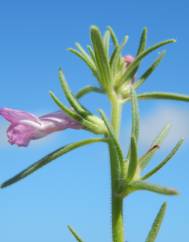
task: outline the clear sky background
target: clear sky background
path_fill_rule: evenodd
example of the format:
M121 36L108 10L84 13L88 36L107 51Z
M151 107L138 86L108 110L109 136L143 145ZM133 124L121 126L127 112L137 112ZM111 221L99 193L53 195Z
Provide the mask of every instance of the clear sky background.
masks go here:
M58 68L62 66L72 89L76 91L83 86L96 83L90 72L83 63L65 49L78 41L84 46L89 43L89 26L96 23L104 32L106 26L111 25L121 40L125 34L129 34L130 38L124 54L135 54L140 34L144 26L148 26L149 32L148 45L169 38L177 38L177 44L166 46L167 55L157 70L148 80L141 91L160 90L185 93L189 94L188 61L189 57L188 44L189 35L188 24L189 19L188 15L189 5L187 0L173 1L168 0L150 1L125 0L109 1L105 0L87 1L60 0L48 1L12 1L8 0L0 2L0 107L8 107L20 109L40 114L53 111L57 108L48 95L48 90L53 90L65 101L58 82L57 74ZM111 242L110 193L110 181L108 155L105 145L95 144L68 154L19 183L0 192L0 240L4 242L59 242L74 241L66 228L67 224L72 225L85 240L91 242ZM128 242L140 242L144 241L154 217L163 201L168 201L168 210L157 242L188 242L189 216L189 179L188 175L189 165L188 148L189 126L189 104L164 101L149 101L140 103L141 113L141 134L140 143L141 154L147 148L154 136L166 122L172 121L173 126L170 137L154 160L154 164L164 157L180 136L185 136L186 141L182 148L172 161L160 173L151 179L154 182L178 188L181 193L179 197L167 197L145 192L139 192L129 197L125 204L125 211L126 237ZM91 136L88 132L69 130L49 136L48 138L33 142L28 148L18 148L7 143L5 135L5 130L8 124L1 118L0 123L0 178L1 182L23 169L49 152L67 143ZM109 111L107 100L97 94L83 98L83 103L92 110L96 112L97 108L102 107ZM123 147L127 147L130 127L129 106L124 110L123 125L121 140ZM159 52L151 55L144 63L144 69Z

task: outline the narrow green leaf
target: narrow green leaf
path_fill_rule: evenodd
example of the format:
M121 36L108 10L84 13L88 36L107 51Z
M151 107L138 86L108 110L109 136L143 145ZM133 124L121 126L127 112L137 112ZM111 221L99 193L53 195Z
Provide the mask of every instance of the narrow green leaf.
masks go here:
M163 162L162 160L159 165L158 165L145 175L140 179L144 180L150 177L157 172L171 160L171 159L176 153L180 147L183 143L184 140L182 138L175 146L171 151L165 158L164 160L163 158Z
M140 190L144 190L152 192L161 194L166 195L178 195L178 193L175 189L164 187L157 185L141 181L134 181L136 182L131 182L129 185L130 189L134 190L132 191Z
M76 120L80 121L81 119L81 117L76 113L70 109L65 106L55 95L51 90L50 93L49 93L54 102L58 105L60 109L61 109L69 116Z
M127 182L130 182L132 180L136 173L138 162L137 147L136 141L135 137L131 137L130 153L129 162L128 172L127 177Z
M128 36L125 36L123 41L121 45L116 47L113 52L110 59L110 64L113 76L116 75L117 71L118 73L119 67L120 66L118 66L122 57L121 52L124 47L126 44L128 40Z
M119 46L119 42L116 36L116 35L113 30L109 25L107 29L110 31L110 34L114 45L115 47Z
M170 124L167 124L160 132L157 137L156 137L152 143L151 147L139 160L140 168L143 169L147 166L149 162L152 158L156 152L160 147L161 144L167 136L170 129Z
M94 63L96 63L95 55L94 51L90 45L87 45L87 48ZM95 66L95 68L96 68L96 67Z
M128 80L134 76L136 69L136 68L140 63L141 60L150 53L155 50L163 46L168 44L173 43L176 41L172 39L169 40L167 40L154 45L151 47L145 50L138 55L135 59L132 64L129 65L126 72L122 78L120 79L120 83L118 83L118 87L119 86L124 83Z
M101 110L99 110L100 113L103 120L108 131L108 135L110 138L112 145L112 146L114 150L114 154L111 155L116 155L118 161L118 165L121 167L118 167L118 172L123 171L124 167L124 159L122 151L118 141L117 140L117 139L111 126L111 125L107 119L105 113Z
M137 143L139 135L139 131L140 119L139 115L138 102L135 90L131 87L131 97L132 113L132 126L131 137L134 137L136 142ZM130 151L131 147L128 151L127 157L128 161L130 156Z
M71 91L66 81L63 73L61 69L59 71L59 77L61 85L62 88L66 97L70 104L74 109L75 111L81 115L81 116L86 117L86 115L90 114L90 112L83 107L81 105L78 101L74 96Z
M144 51L146 46L147 34L147 28L145 27L142 32L140 39L139 46L137 51L137 55L138 55Z
M166 203L163 203L153 223L150 231L145 242L155 242L160 229L161 223L162 225L163 218L164 218L167 206Z
M138 98L143 99L141 100L156 99L165 99L179 101L184 101L188 102L189 100L189 95L186 95L174 93L158 92L152 92L148 93L144 93L138 94Z
M116 148L120 161L123 160L123 156L121 148L112 128L111 125L107 119L106 115L105 114L102 110L99 110L101 116L103 120L108 131L109 136L111 139L113 143Z
M91 38L95 55L96 63L99 74L100 79L101 83L105 89L108 88L108 87L112 81L110 68L109 63L109 62L104 44L101 34L99 30L96 26L92 26L91 29Z
M69 51L77 56L84 61L91 70L96 77L97 75L97 73L95 65L93 60L86 55L85 55L79 51L76 51L78 50L72 48L68 48Z
M72 229L72 227L68 225L69 226L67 226L69 230L73 236L76 240L76 241L80 242L84 242L79 236L76 232L76 231Z
M134 83L134 88L137 88L141 86L145 81L154 71L160 63L164 56L165 56L165 52L162 52L160 55L154 62L145 72L139 79L138 81Z
M87 86L85 87L80 90L79 91L76 95L75 95L77 99L78 99L89 93L94 92L103 94L104 92L105 91L101 88L92 86Z
M106 51L107 57L109 55L109 51L110 39L110 31L108 30L106 30L103 38L104 46Z
M13 184L21 180L27 176L33 173L39 169L50 163L50 162L67 153L77 148L90 144L100 142L104 142L108 141L106 139L98 138L90 138L92 139L88 139L80 141L75 143L69 144L58 149L45 156L41 159L28 167L13 177L9 179L1 184L0 188L4 188Z
M131 90L131 96L132 112L132 136L135 137L137 143L138 140L139 134L140 119L139 114L138 102L136 93L134 89L132 87Z

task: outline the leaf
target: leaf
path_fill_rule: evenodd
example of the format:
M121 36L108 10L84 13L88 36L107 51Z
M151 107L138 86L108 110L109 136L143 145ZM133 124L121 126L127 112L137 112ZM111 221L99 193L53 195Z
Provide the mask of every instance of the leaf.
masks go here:
M117 156L118 164L120 167L118 170L119 173L121 168L121 171L123 171L124 163L124 159L123 154L121 148L119 144L112 128L106 117L105 113L101 110L99 110L100 113L103 120L108 131L108 135L112 143L114 151L114 155L116 155Z
M137 88L141 86L149 76L153 73L157 66L158 66L165 55L165 52L162 52L160 55L154 62L145 72L139 79L138 81L134 83L134 88Z
M61 85L62 88L66 97L70 104L74 109L74 110L82 116L85 117L91 113L83 107L74 96L71 91L66 81L63 73L61 69L59 71L59 77Z
M48 164L52 161L65 154L73 150L82 146L94 143L101 142L105 142L106 140L107 139L97 138L90 138L92 139L88 139L80 141L75 143L69 144L58 149L45 156L41 159L28 167L11 178L1 184L0 188L4 188L13 184L21 180L34 172Z
M131 138L134 137L135 139L136 145L138 140L139 134L139 130L140 120L138 106L138 102L135 90L131 87L131 96L132 112L132 125ZM130 155L130 150L131 148L128 150L127 159L129 159Z
M76 95L75 95L77 99L78 99L89 93L94 92L103 94L104 92L105 91L101 88L92 86L86 86L80 90L79 91Z
M137 141L139 136L139 132L140 120L139 113L138 102L136 93L134 89L132 87L131 90L131 96L132 112L132 136L135 137L137 143Z
M126 72L122 78L120 80L120 84L119 82L117 86L119 86L127 81L134 76L136 69L136 68L140 63L141 60L150 53L155 50L163 46L168 44L173 43L176 41L172 39L168 40L167 40L154 45L151 47L145 50L138 55L135 59L128 67Z
M110 32L111 31L107 30L106 31L103 38L104 46L106 51L107 57L109 55L109 51L110 39Z
M139 48L138 46L137 55L138 55L144 51L146 46L147 34L147 28L145 27L142 32L140 39Z
M143 99L141 100L156 99L165 99L179 101L184 101L188 102L189 100L189 95L178 94L176 93L159 92L158 92L152 92L148 93L144 93L138 94L138 98Z
M101 83L104 88L107 89L112 81L111 73L110 69L109 62L104 44L102 38L101 34L99 30L96 26L92 26L91 29L91 38L95 55L96 63Z
M150 177L157 172L168 163L168 161L172 160L171 159L176 153L180 147L183 143L184 140L182 138L175 146L162 162L161 161L159 165L158 165L145 175L140 179L144 180Z
M86 54L79 52L81 51L77 51L77 50L72 48L68 48L69 51L77 56L84 61L91 70L96 77L97 75L96 67L94 63L94 61L87 55L89 54L85 55Z
M134 181L129 184L130 189L134 191L139 190L144 190L152 192L161 194L166 195L178 195L178 193L175 189L164 187L157 185L141 181Z
M80 121L81 119L81 117L76 113L70 109L65 106L55 95L51 90L50 93L49 93L54 102L58 105L60 109L61 109L69 116L76 120Z
M109 31L113 42L115 47L119 46L119 43L117 38L113 30L109 25L107 29L109 30Z
M152 158L156 152L160 147L160 144L163 142L167 135L170 129L170 124L167 124L160 132L157 137L156 137L152 143L151 147L139 160L140 168L143 169L147 166L149 162Z
M79 242L84 242L79 236L76 232L76 231L72 229L72 227L68 225L69 226L67 226L69 230L75 239Z
M119 63L121 58L122 58L121 53L122 50L126 44L128 40L128 36L125 36L123 41L121 45L116 47L112 54L110 61L110 64L113 76L115 76L118 71L119 71L118 66Z
M167 206L166 203L163 203L153 223L150 231L145 242L155 242L157 236L159 232L161 224L162 224L163 218L164 218Z
M135 137L131 137L130 153L129 162L128 173L126 181L129 182L132 180L136 173L138 163L137 146Z

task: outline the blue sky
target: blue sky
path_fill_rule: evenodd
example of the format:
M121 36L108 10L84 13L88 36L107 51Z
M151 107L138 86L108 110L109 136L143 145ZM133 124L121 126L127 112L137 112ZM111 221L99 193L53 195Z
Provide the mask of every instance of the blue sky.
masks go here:
M89 28L92 24L96 24L103 30L110 24L121 40L125 34L129 34L129 42L123 54L135 54L141 30L146 25L149 30L148 45L169 38L177 38L177 44L166 46L167 55L158 69L148 80L141 91L158 90L179 92L189 94L188 65L189 52L188 47L189 32L188 27L188 13L189 5L187 0L173 1L140 1L132 0L102 1L98 0L94 1L62 1L58 0L50 1L12 1L8 0L0 2L0 62L1 66L0 77L0 106L16 108L40 114L56 110L56 107L48 95L48 90L53 90L66 102L60 89L57 76L58 67L62 66L72 89L76 91L83 86L96 83L84 64L66 50L78 41L84 46L89 43ZM94 242L111 241L110 206L110 189L108 155L105 145L96 144L73 152L63 157L19 183L0 192L0 214L1 240L5 242L50 242L75 241L66 229L67 224L71 224L86 241ZM186 136L186 142L170 164L163 169L160 174L153 178L153 182L177 187L182 194L178 197L166 197L144 192L132 195L125 203L125 218L127 241L132 242L144 241L153 219L162 202L168 200L168 211L160 234L157 241L187 242L189 218L188 162L189 112L188 103L177 103L165 101L142 102L140 106L142 127L141 138L141 152L145 149L154 134L164 122L173 121L173 126L171 138L153 162L158 162L174 144L178 136ZM91 136L89 133L69 130L58 134L54 134L46 139L34 142L27 148L19 148L8 145L4 136L6 123L1 118L0 125L0 148L1 152L0 167L0 181L3 181L56 148L70 142ZM108 111L108 105L106 100L98 95L92 95L82 100L93 112L101 106ZM126 147L130 123L128 117L129 108L124 109L122 143ZM156 53L144 62L144 67L158 54Z

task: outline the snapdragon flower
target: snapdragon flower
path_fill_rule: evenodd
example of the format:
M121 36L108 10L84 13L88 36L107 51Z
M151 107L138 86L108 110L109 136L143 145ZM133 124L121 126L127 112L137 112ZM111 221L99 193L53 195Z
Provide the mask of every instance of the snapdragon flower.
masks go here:
M8 140L11 145L15 144L19 146L27 146L31 140L39 139L51 133L64 130L68 128L77 129L81 129L82 127L79 122L76 121L71 118L62 111L59 111L51 113L38 117L36 115L26 112L19 110L8 108L0 108L0 113L6 120L10 122L10 125L7 130L7 134Z

